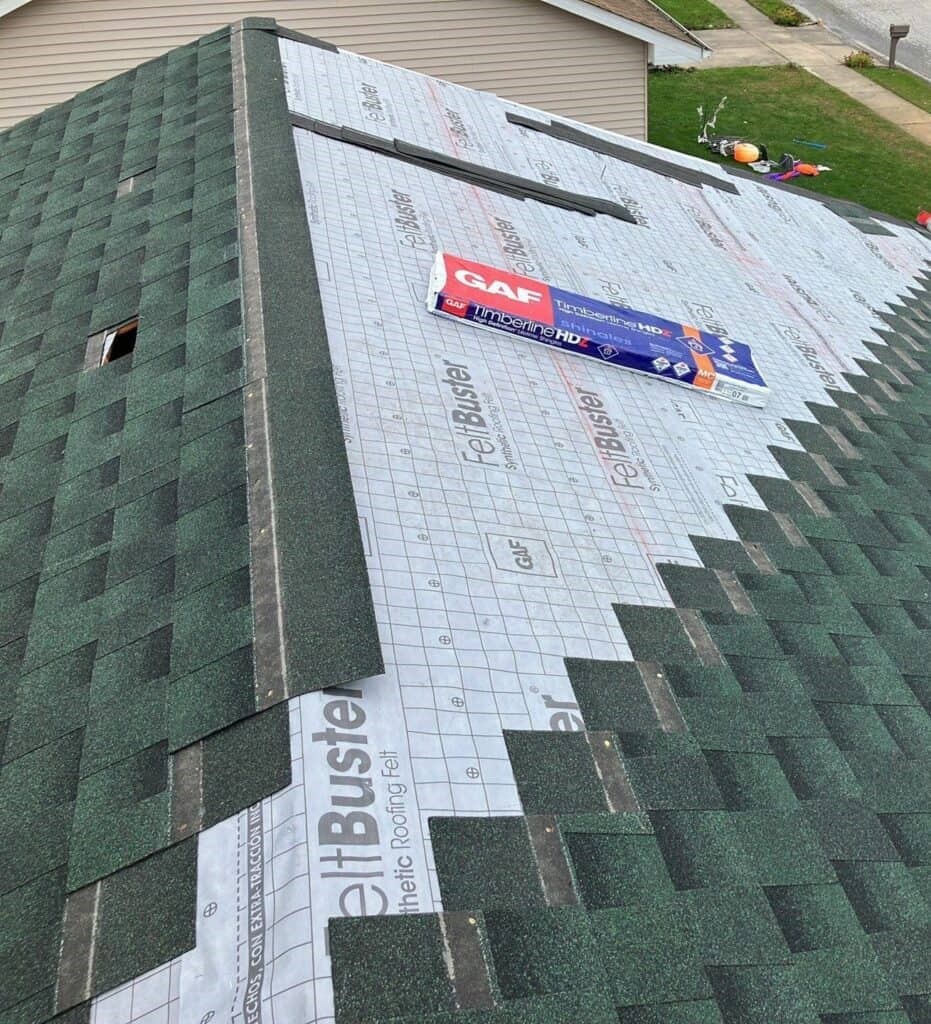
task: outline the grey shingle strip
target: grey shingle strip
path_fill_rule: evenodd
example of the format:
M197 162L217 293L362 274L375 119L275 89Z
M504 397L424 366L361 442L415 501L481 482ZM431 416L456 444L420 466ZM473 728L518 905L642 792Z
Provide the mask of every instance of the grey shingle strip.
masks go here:
M629 779L627 772L619 754L616 738L613 734L605 732L588 732L586 736L590 747L597 774L601 782L609 808L613 812L635 812L641 809Z
M638 223L635 217L622 205L605 199L561 190L529 179L458 159L441 152L420 147L398 139L389 140L350 128L291 113L291 121L294 126L402 161L520 199L529 199L588 215L601 213L632 224Z
M69 895L64 909L60 959L56 992L56 1007L61 1008L72 1007L90 998L92 991L92 975L95 938L98 922L101 882L96 882Z
M257 706L265 708L287 696L287 655L285 641L281 586L281 569L278 554L271 452L268 424L268 398L266 344L253 190L251 142L248 128L243 31L235 29L231 37L233 60L233 83L236 106L234 131L237 155L238 198L243 266L243 302L246 369L250 383L244 390L244 421L246 444L252 578L253 615L255 628L254 644Z
M605 140L597 136L556 121L542 122L511 111L506 114L507 122L524 127L660 174L666 177L699 187L706 186L739 195L739 190L731 183L716 176L677 164L618 143Z
M458 1010L475 1010L488 1009L494 1006L493 985L489 963L485 950L487 940L482 933L483 923L478 915L472 915L465 911L439 914L438 917L450 976Z
M527 832L540 880L546 905L551 906L577 905L579 901L558 829L556 817L551 815L527 815L525 819Z

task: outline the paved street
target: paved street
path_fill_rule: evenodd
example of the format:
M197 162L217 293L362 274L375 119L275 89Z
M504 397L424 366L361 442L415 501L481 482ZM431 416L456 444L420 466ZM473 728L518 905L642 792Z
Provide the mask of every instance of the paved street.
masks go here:
M740 27L696 33L714 52L699 65L705 68L770 65L794 62L901 128L926 145L931 145L931 115L842 64L843 57L854 48L849 36L844 38L821 23L798 28L778 27L745 0L714 0ZM878 9L896 7L899 13L914 9L931 10L931 0L871 0L872 6ZM855 0L831 0L832 3L854 4ZM921 39L917 19L913 31ZM921 23L931 22L931 13ZM814 3L827 3L827 0L813 0Z
M889 44L888 28L891 23L903 23L911 25L910 35L899 43L896 62L931 79L931 0L806 0L802 0L797 5L810 15L823 20L826 26L852 44L861 44L887 55Z

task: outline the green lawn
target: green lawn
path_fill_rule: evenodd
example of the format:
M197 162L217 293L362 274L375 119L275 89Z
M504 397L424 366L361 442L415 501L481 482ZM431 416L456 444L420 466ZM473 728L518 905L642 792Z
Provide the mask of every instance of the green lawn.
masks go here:
M892 69L880 67L855 69L870 79L931 114L931 84L924 80L902 69Z
M649 77L649 141L680 151L722 162L697 142L699 104L710 114L722 96L727 95L727 103L717 120L718 133L742 134L749 140L766 144L771 158L778 159L785 150L808 162L826 164L833 169L815 178L797 177L790 184L823 194L856 202L913 221L920 208L931 209L931 149L802 69L789 66L697 70L691 73L652 73ZM822 151L792 143L793 137L826 143L828 148Z
M657 5L686 28L692 30L699 30L729 28L735 27L735 23L721 10L708 0L657 0Z
M749 3L760 11L776 24L785 25L794 25L809 24L808 19L789 3L784 0L748 0Z

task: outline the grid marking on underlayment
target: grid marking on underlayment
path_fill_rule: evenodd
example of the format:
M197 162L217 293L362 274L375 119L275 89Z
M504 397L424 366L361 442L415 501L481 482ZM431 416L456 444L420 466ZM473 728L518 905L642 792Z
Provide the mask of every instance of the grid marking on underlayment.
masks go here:
M504 114L517 105L360 58L281 40L288 95L293 112L422 145L554 185L630 204L641 225L575 214L510 199L298 129L294 133L331 347L336 382L387 673L357 685L358 696L312 694L292 702L293 786L262 804L265 970L260 987L263 1019L327 1021L333 1013L323 928L330 915L397 910L412 879L420 911L438 906L426 821L429 816L518 812L520 808L501 730L550 728L550 701L572 704L563 657L630 658L611 603L670 604L654 566L663 561L699 564L688 534L734 538L723 504L762 506L746 474L783 475L766 446L800 448L783 420L812 420L806 401L828 401L825 385L847 389L842 373L857 372L881 310L921 266L927 247L906 232L873 240L816 203L741 182L739 196L684 184L507 123ZM748 409L433 317L423 306L430 263L440 248L749 341L774 392L767 410ZM184 1018L198 1020L211 1010L241 1019L249 986L249 947L234 923L248 919L250 903L243 867L254 839L244 815L204 834L200 857L215 875L241 879L217 912L198 919L198 948L181 960ZM350 851L366 859L338 864L317 833L345 781L329 785L326 730L352 710L354 742L341 744L369 759L379 841ZM444 358L466 366L490 421L494 412L497 467L467 465L452 429L450 388L442 383ZM596 392L622 435L640 486L613 486L571 398L577 386ZM538 573L519 574L501 564L500 540L518 539L532 549ZM133 1018L97 1013L98 1024ZM822 239L817 246L797 247L798 237Z

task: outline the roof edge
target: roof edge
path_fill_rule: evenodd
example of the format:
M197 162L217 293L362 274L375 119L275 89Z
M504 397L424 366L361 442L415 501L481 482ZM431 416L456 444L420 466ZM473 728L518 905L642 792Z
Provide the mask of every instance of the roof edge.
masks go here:
M701 60L712 51L691 32L663 11L664 15L692 40L691 44L668 34L612 12L585 0L542 0L547 4L595 23L641 40L651 47L651 62L656 63L674 63Z
M667 18L683 33L692 40L692 44L635 21L613 13L585 0L542 0L550 5L593 22L641 40L651 47L651 62L656 63L671 63L700 60L712 51L691 32L650 0L646 0ZM32 0L0 0L0 19L27 5ZM255 19L243 19L247 22Z
M1 18L28 4L31 0L0 0L0 18Z
M282 620L276 627L283 639L284 691L287 697L383 674L384 669L360 523L352 482L316 269L287 104L277 38L278 26L273 19L247 19L233 26L233 36L243 67L244 131L248 137L249 185L254 224L250 224L258 280L252 296L251 322L259 318L264 340L253 339L262 352L250 365L259 372L250 384L264 396L254 395L264 417L259 429L267 432L270 454L265 469L270 474L268 511L274 519L277 581L268 594ZM306 524L318 524L312 537Z

